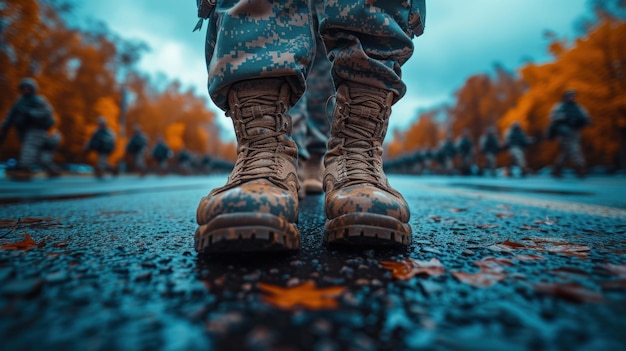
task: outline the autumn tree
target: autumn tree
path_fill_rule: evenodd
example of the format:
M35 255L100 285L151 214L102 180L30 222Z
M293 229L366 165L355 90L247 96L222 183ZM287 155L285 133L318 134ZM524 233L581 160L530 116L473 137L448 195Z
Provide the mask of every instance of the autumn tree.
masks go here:
M41 92L51 103L55 111L56 126L63 136L59 157L60 162L83 162L82 150L97 124L97 118L102 115L117 135L119 141L112 157L114 163L122 157L126 140L122 138L134 124L140 124L154 141L159 134L169 134L176 150L184 146L200 154L208 153L215 157L234 159L233 146L222 142L219 138L219 130L214 121L215 114L207 108L207 100L198 96L190 89L184 90L179 82L171 82L159 91L150 78L138 71L136 64L146 48L145 44L120 38L99 21L84 28L71 27L66 19L73 10L73 2L68 0L3 0L0 4L0 65L4 68L0 73L0 85L4 94L0 95L0 113L5 114L18 96L17 86L22 77L33 77L38 83ZM2 157L16 157L20 145L13 134L2 147ZM120 120L123 92L130 98L125 120Z
M579 103L587 109L592 118L592 124L583 132L583 148L589 165L613 165L626 158L626 90L626 80L624 76L626 68L626 22L608 17L596 25L590 28L588 33L571 44L564 40L556 38L550 43L550 49L555 58L554 62L540 65L530 64L523 67L520 72L530 90L521 98L517 106L509 111L499 123L502 129L518 119L532 133L544 133L549 123L549 114L554 104L560 101L563 92L570 89L577 90ZM555 143L542 143L540 152L533 153L529 160L532 166L539 167L551 163L555 158L558 151Z

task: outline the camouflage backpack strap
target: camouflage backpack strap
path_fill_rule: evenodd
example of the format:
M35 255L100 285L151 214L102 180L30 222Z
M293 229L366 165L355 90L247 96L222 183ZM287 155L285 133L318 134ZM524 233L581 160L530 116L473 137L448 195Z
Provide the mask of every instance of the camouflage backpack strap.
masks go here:
M199 19L193 31L194 32L200 30L202 26L204 20L209 18L215 7L218 0L196 0L198 9L198 17Z

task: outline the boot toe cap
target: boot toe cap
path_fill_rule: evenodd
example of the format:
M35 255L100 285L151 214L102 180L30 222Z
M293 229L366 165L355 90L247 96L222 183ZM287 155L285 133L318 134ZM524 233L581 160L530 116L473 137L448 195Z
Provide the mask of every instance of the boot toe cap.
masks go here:
M326 212L327 218L331 219L351 213L367 213L383 215L392 217L404 223L408 222L410 216L410 212L406 201L400 196L395 195L374 186L360 185L356 185L342 188L336 191L326 194Z
M263 182L256 183L247 183L237 187L214 193L202 198L198 207L196 215L197 223L200 225L206 224L216 217L223 214L242 213L268 213L285 219L292 222L296 222L298 215L298 200L289 192L270 184Z

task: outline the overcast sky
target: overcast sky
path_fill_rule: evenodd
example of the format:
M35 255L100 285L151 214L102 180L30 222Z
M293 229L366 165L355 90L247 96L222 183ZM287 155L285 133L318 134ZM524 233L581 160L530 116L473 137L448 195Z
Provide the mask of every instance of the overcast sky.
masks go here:
M403 75L408 88L407 95L394 106L389 128L405 128L415 121L418 109L431 107L451 100L455 91L460 88L468 77L475 74L492 72L493 63L499 63L509 70L515 70L528 60L540 63L551 60L547 50L547 42L543 35L545 30L551 30L561 37L576 38L576 25L587 9L585 0L427 0L426 32L421 37L414 39L415 49L414 55L403 68ZM125 38L145 41L152 49L144 55L139 65L143 71L155 74L165 74L168 78L180 80L184 86L195 87L198 93L206 96L206 69L204 61L204 32L191 33L196 21L195 0L156 1L152 0L119 0L93 1L79 2L78 15L105 21L112 31ZM217 121L224 126L223 138L234 139L231 123L211 102L210 106L218 115Z

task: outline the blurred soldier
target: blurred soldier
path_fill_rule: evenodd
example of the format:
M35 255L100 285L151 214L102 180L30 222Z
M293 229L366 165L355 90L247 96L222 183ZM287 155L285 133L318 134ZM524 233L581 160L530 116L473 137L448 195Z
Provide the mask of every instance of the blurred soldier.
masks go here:
M428 147L423 153L423 173L427 173L430 174L434 173L433 170L433 161L435 158L435 153L432 148Z
M130 139L126 146L126 155L130 162L131 168L132 169L139 171L141 175L145 175L147 172L147 168L145 162L144 155L147 147L148 139L141 129L141 125L135 125L133 129L133 134Z
M312 27L315 36L315 53L310 72L306 80L306 89L303 96L290 111L293 121L293 137L298 147L298 176L301 182L298 195L301 200L308 194L319 194L323 193L322 176L324 171L323 160L330 131L330 125L329 121L334 105L329 99L335 92L331 76L331 64L328 59L324 44L319 32L319 19L323 11L323 0L313 0L308 2L311 13Z
M159 136L155 145L152 151L152 156L157 163L157 172L161 174L167 173L168 167L168 161L173 155L172 151L164 140L163 136Z
M450 132L448 132L445 139L441 142L439 150L439 161L443 169L443 174L448 175L454 175L454 159L457 154L456 148Z
M59 130L55 130L55 131L49 134L41 147L40 162L43 165L47 172L49 177L56 177L61 175L61 170L58 166L54 161L54 155L60 144L62 139L61 134Z
M201 158L200 163L200 172L203 174L210 174L211 172L212 158L207 154L206 154Z
M491 176L496 176L496 167L497 155L500 151L500 142L498 137L496 131L495 127L491 126L486 129L486 133L481 136L480 143L480 150L483 155L485 159L485 164L484 168L488 171Z
M181 174L186 175L190 175L192 172L193 155L185 148L183 147L179 153L178 152L177 163L178 172Z
M55 123L52 108L45 98L37 93L37 84L32 78L23 78L18 87L21 95L10 109L0 129L0 145L11 127L15 127L18 134L19 139L22 144L16 174L16 179L28 180L32 177L33 167L41 162L41 149L48 137L48 131Z
M511 157L512 165L516 165L520 168L522 177L526 175L528 171L525 156L525 149L532 143L532 139L528 138L522 129L520 123L516 121L510 127L505 136L505 148L508 148ZM511 173L509 168L509 170L509 176Z
M474 154L474 147L473 142L470 137L468 129L464 129L461 136L457 141L456 145L456 149L461 158L460 173L462 175L470 175L472 171L473 160Z
M85 149L86 153L93 151L97 153L97 163L95 173L96 178L102 178L106 172L110 172L114 176L118 176L118 169L110 165L109 161L109 157L114 150L115 149L116 139L114 134L107 125L107 120L101 116L98 119L98 127L90 139Z
M551 112L550 119L551 119L548 131L548 138L551 139L557 138L558 139L561 152L558 157L554 166L553 175L560 178L563 165L567 162L571 160L579 177L583 177L586 173L585 166L585 162L580 145L580 130L590 123L590 118L586 110L579 105L576 101L576 91L570 90L565 92L561 102L555 105Z
M418 149L411 154L409 155L408 160L409 165L408 166L408 174L416 175L424 173L423 172L423 168L424 158L423 153L422 151Z

